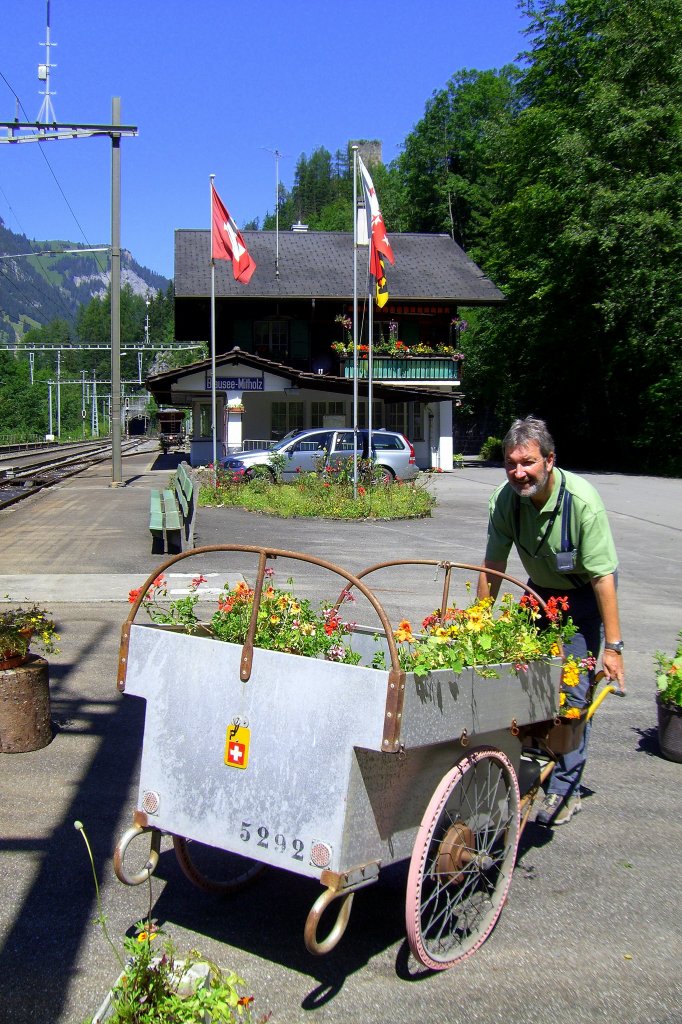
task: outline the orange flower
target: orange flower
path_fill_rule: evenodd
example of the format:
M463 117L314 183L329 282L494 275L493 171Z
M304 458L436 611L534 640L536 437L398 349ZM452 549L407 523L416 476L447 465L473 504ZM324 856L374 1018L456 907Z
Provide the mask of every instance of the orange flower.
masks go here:
M570 719L576 719L580 718L581 713L581 709L574 707L567 707L562 713L562 717Z
M394 634L396 641L400 643L405 642L411 643L415 640L411 629L411 625L409 621L405 619L400 622Z

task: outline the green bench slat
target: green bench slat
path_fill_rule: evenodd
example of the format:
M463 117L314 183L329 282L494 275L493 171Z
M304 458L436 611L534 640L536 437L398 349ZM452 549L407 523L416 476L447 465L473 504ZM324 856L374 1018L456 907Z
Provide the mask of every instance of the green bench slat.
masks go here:
M163 530L163 514L161 492L157 490L152 490L150 500L150 518L149 527L150 531L154 532Z
M174 492L168 489L163 492L166 531L179 531L182 527L180 512L176 501Z

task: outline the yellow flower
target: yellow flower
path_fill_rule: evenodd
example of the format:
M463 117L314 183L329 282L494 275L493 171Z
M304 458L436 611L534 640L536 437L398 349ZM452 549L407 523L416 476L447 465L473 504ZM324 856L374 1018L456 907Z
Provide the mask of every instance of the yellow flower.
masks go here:
M581 712L580 708L574 707L570 707L563 711L561 716L570 719L576 719L580 718Z
M550 648L550 655L556 657L560 655L560 648L557 643L553 643Z
M271 624L278 624L281 620L280 616L274 615L274 614L270 616L270 620L269 620Z
M576 661L568 660L563 667L562 679L562 683L564 686L573 687L578 684L580 676L580 668Z

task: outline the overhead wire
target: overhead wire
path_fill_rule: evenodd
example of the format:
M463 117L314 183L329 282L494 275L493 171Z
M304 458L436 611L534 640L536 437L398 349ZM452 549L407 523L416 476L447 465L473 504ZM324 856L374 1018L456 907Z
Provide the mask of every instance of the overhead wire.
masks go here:
M68 199L42 146L40 148L41 154L67 207L73 218L87 246L91 245ZM14 97L18 108L22 113L27 123L29 119L22 102L4 74L0 70L0 76ZM70 323L73 318L73 314L66 304L60 290L56 289L55 294ZM20 221L3 190L3 195L24 236L28 239ZM49 280L49 273L41 261L41 254L36 252L35 257L46 279ZM106 274L106 263L100 261L99 253L95 253L95 261L101 273ZM34 302L23 293L16 283L12 282L26 301L35 306ZM38 290L33 282L27 279L37 293ZM5 273L5 279L11 281L13 280Z

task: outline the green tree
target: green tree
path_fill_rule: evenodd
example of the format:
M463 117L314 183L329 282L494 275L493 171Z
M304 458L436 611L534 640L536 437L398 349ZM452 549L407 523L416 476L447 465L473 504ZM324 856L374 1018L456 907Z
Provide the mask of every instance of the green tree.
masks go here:
M472 255L509 297L505 311L483 313L468 344L478 352L467 371L468 389L483 392L485 377L498 381L496 408L501 418L532 412L547 416L563 451L570 459L634 466L667 471L681 470L682 423L679 400L682 389L682 305L679 286L681 246L680 197L682 193L681 131L682 0L651 0L646 5L617 0L524 0L531 44L520 85L522 106L515 118L490 133L490 214L485 235Z
M429 232L446 232L467 249L476 238L489 212L488 167L490 159L488 141L491 125L500 121L507 122L517 108L516 84L519 72L508 66L500 71L460 71L453 76L443 90L437 91L427 103L424 116L407 137L397 164L397 170L402 182L401 206L408 226L402 230Z

